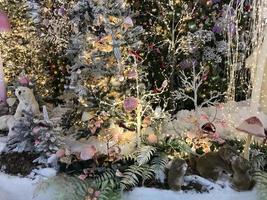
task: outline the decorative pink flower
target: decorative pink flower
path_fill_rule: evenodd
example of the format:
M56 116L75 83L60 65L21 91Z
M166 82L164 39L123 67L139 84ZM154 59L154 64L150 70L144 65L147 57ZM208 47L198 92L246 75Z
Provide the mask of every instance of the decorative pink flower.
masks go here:
M87 177L87 175L85 174L81 174L81 176L80 174L78 178L81 180L85 180Z
M37 126L33 128L32 132L35 134L39 133L39 131L43 128L39 126Z
M138 99L134 97L129 97L125 99L123 104L123 108L124 108L126 112L131 112L137 108L138 106Z
M96 153L96 148L92 145L88 145L84 146L84 147L81 152L80 155L81 160L88 160L93 158Z
M128 27L133 27L134 26L133 21L131 18L131 16L130 18L129 16L125 18L124 21L124 25L126 25Z
M94 196L98 198L100 196L101 192L99 191L95 191L94 195L96 195Z
M95 123L95 127L98 128L100 128L102 123L103 123L103 120L97 120Z
M130 69L127 74L128 79L132 80L136 80L138 76L138 74L136 70L134 69Z
M36 145L40 144L40 141L39 140L35 140L34 143Z

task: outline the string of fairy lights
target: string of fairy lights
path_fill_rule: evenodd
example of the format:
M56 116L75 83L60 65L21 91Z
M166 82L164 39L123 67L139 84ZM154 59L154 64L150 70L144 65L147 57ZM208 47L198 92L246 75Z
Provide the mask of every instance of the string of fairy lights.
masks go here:
M11 26L11 31L5 34L1 34L0 39L0 46L1 52L4 62L5 81L8 83L16 82L19 75L22 71L26 71L26 72L30 78L34 78L36 81L38 86L43 87L42 92L43 97L48 94L49 90L44 87L47 82L48 77L46 75L45 70L38 56L41 54L41 48L39 43L38 45L38 37L35 31L35 29L32 23L27 16L27 8L24 1L17 2L17 1L2 0L0 3L0 9L6 12L9 18Z
M0 35L0 47L2 56L4 61L5 81L9 83L14 82L21 72L24 70L29 78L36 81L37 91L43 96L49 96L51 92L49 84L51 84L51 75L47 72L47 68L42 60L43 56L42 54L44 49L43 44L39 39L36 28L27 15L28 8L25 6L26 0L18 2L14 0L0 0L0 9L5 11L9 16L12 27L12 31L9 33ZM97 37L92 38L88 33L87 42L87 47L83 51L82 56L84 63L88 65L92 63L92 49L98 51L109 53L113 51L112 41L113 39L111 34L99 42ZM228 59L229 66L235 67L229 70L231 74L229 88L230 93L229 96L235 96L235 81L236 65L239 63L238 44L236 49L231 46L234 40L230 37L228 41L230 45L228 51L230 54ZM80 83L87 88L98 89L105 89L105 86L111 82L106 78L101 78L101 80L94 80L87 78ZM181 20L181 27L180 31L183 32L188 28L192 30L196 28L196 23L189 23L187 28L184 22L188 22L192 17L188 14L187 16L183 16ZM158 25L153 30L159 34L166 35L171 31L171 29L167 21L162 22L167 26L165 27ZM114 98L114 102L118 102L122 104L122 99L126 96L120 96L119 92L113 91L106 97L110 97ZM116 57L112 56L111 58L107 58L105 67L116 66L117 62ZM89 107L88 101L86 97L80 96L79 101L85 108ZM231 124L235 123L231 116L234 111L238 112L238 108L232 107L228 115ZM236 35L238 38L238 23L240 11L236 10ZM267 107L265 100L267 98L267 94L262 93L262 107L265 108ZM176 4L180 4L182 2L177 0L178 1L169 1L168 7L173 8ZM262 30L262 22L255 22L254 27L258 28L258 30ZM128 48L121 48L121 52L124 57L128 52ZM62 68L59 68L53 72L56 76ZM116 77L114 83L116 85L116 80L120 85L120 77ZM115 39L124 37L121 34L117 34ZM211 1L206 1L206 5L210 7ZM109 18L112 23L112 20L124 20L123 19ZM204 99L206 94L203 93L201 97ZM258 92L260 92L262 88L257 88ZM174 51L175 46L170 46ZM180 16L177 12L175 17ZM92 45L88 44L92 41ZM236 54L232 54L234 50ZM259 111L254 114L259 114ZM260 6L255 4L256 7Z

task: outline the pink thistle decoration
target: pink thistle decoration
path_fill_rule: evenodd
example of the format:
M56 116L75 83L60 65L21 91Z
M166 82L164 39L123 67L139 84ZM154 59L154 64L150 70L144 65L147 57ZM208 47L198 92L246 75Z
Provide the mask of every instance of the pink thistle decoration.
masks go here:
M126 112L131 112L137 108L138 106L138 99L134 97L129 97L125 99L123 104L123 108L124 108Z
M24 76L20 77L18 81L21 86L29 86L30 81L28 77L27 76Z
M82 160L88 160L93 158L96 153L96 148L92 145L88 145L84 146L80 154L81 161Z

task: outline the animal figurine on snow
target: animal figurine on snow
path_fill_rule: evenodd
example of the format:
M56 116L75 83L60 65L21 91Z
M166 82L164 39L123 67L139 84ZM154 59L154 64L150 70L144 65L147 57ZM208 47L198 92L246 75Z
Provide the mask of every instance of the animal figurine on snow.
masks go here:
M244 158L240 156L233 160L231 166L232 166L233 174L232 183L234 188L239 191L251 190L254 185L255 184L251 174L251 167L248 161Z
M14 115L5 115L1 117L0 118L0 130L8 130L8 128L11 133L12 131L12 124L13 126L15 120L19 120L22 116L23 118L23 111L33 114L33 116L38 116L40 113L39 106L33 93L33 90L27 87L20 86L15 90L15 94L19 101L16 111Z
M218 152L210 152L200 157L195 159L195 164L196 169L202 177L216 181L225 173L228 174L232 174L233 172L231 166L231 162L234 158L238 156L237 152L231 147L227 145L226 145L222 147L221 147Z
M168 184L171 190L177 191L181 190L181 187L184 181L184 176L186 172L187 168L187 164L186 161L179 158L177 158L172 161L172 162L168 172Z
M19 101L19 104L16 110L16 112L14 116L15 118L19 118L23 116L23 111L28 112L26 113L31 113L35 116L39 115L40 113L39 106L36 100L32 89L25 87L18 87L15 92L15 94Z
M249 161L239 155L237 151L232 147L228 145L224 145L224 146L220 148L218 152L210 152L200 157L194 158L194 161L191 160L192 165L202 177L216 181L220 178L226 175L231 182L234 189L240 191L253 189L254 181L251 174L250 175L251 167Z

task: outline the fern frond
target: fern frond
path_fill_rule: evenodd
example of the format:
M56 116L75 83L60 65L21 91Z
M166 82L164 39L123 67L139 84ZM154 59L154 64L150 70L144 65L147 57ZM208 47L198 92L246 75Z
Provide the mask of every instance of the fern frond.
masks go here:
M166 166L169 160L167 156L168 155L162 154L157 154L151 161L151 168L153 171L155 175L155 179L160 180L162 182L164 182L165 176L165 172Z
M258 192L258 196L259 200L266 200L267 198L267 173L265 172L256 172L254 175L254 177L256 181L256 188Z
M107 185L109 185L113 187L114 188L118 185L117 182L117 178L114 171L110 169L101 174L96 176L94 179L94 184L95 184L97 188L101 189L105 187Z
M123 174L121 181L120 180L122 190L129 189L138 185L142 179L142 183L149 179L152 179L154 175L153 170L147 165L137 166L139 165L130 165L128 169L127 168Z
M266 159L266 155L263 153L253 153L255 154L251 156L251 160L250 161L252 168L254 171L263 170L266 164L267 164Z
M148 180L152 179L154 177L154 173L152 169L149 165L143 165L141 166L142 178L142 186L143 186L145 181Z
M139 180L138 176L142 177L142 173L139 171L140 169L141 168L135 165L133 165L131 166L127 169L125 171L123 174L123 176L120 183L121 184L121 188L122 190L129 189L129 188L137 186L139 184Z
M141 148L136 151L136 160L139 166L140 166L149 162L149 161L152 157L156 151L157 150L156 147L150 146L142 146Z
M137 157L136 152L126 155L123 156L123 160L128 161L136 161L137 158L136 155Z
M115 189L111 187L108 186L104 188L100 191L100 197L99 195L98 200L120 200L122 197L122 193L120 189Z
M76 177L65 176L61 175L63 176L58 176L50 178L46 180L43 180L37 187L34 193L35 198L39 193L39 192L43 192L48 189L51 188L54 192L54 198L52 199L59 200L83 200L87 193L88 189L88 188L92 186L92 181L90 180L83 181Z
M172 151L188 153L189 154L195 154L195 153L192 149L184 140L177 138L171 138L169 139L165 142L159 145L159 149L160 147L161 151L168 152Z

